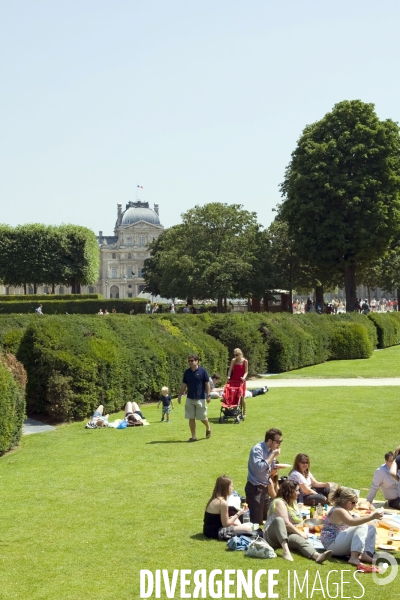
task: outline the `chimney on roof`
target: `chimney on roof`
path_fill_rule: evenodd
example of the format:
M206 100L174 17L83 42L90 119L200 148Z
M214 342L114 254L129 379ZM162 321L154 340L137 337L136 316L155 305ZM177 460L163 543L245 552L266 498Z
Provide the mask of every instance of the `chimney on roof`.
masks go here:
M154 204L154 211L155 211L158 216L159 214L159 204Z
M103 231L99 231L99 236L100 238L103 237Z
M122 204L117 204L117 225L119 226L121 224L122 218Z

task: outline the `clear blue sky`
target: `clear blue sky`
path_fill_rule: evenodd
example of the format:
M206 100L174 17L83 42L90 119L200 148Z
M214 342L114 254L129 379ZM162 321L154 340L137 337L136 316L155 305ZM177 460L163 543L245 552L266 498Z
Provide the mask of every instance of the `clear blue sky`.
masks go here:
M1 221L13 225L29 222L59 224L71 221L111 235L116 216L116 204L135 200L137 182L145 187L138 196L152 205L159 202L161 222L167 227L179 222L181 213L194 205L217 201L243 204L246 209L258 212L259 222L266 227L274 217L272 209L280 199L279 186L298 138L305 125L321 118L335 103L348 98L375 103L379 117L400 120L399 33L400 3L396 0L339 0L335 2L286 0L109 0L0 0L0 167Z

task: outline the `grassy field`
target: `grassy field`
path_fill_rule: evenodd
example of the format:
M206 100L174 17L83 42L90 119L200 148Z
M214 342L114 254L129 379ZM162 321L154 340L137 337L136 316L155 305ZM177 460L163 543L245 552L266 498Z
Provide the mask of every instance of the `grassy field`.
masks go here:
M204 508L217 476L224 473L232 475L236 489L242 493L246 480L249 447L263 439L266 428L277 426L283 430L282 461L291 463L299 451L310 453L312 470L317 478L355 486L365 495L375 468L383 462L383 454L400 443L397 420L390 417L398 401L398 390L391 388L327 388L277 390L248 401L248 419L239 425L218 423L219 401L211 402L212 438L188 445L189 431L180 405L171 414L171 424L160 423L160 412L154 404L143 409L151 426L126 430L85 430L82 423L60 426L56 431L23 437L20 448L0 459L0 496L2 532L0 542L1 599L42 600L124 599L139 598L139 569L168 569L171 576L174 569L207 569L240 569L244 570L277 569L279 598L287 598L287 571L309 572L310 582L314 581L317 569L314 563L295 554L295 563L288 563L279 556L273 562L246 558L243 553L227 551L226 544L202 538L202 523ZM365 589L364 599L393 599L400 594L399 578L385 587L376 586L369 574L360 576ZM331 575L330 582L340 582L340 573L348 567L345 562L333 561L317 568L324 583L329 570L339 570ZM361 597L362 590L347 571L343 580L354 582L344 586L343 597ZM314 592L313 598L329 597L326 592ZM198 437L203 438L204 429L201 423ZM295 597L309 598L304 591ZM174 598L181 598L178 588Z
M396 346L381 350L375 351L369 359L343 360L335 361L331 361L299 369L273 376L275 378L297 378L301 377L316 378L355 378L360 377L365 378L400 377L400 346Z

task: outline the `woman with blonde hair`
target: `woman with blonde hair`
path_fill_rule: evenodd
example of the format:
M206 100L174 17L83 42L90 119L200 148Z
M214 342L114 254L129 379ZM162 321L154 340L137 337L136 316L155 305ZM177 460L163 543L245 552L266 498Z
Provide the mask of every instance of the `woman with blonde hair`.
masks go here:
M229 513L227 500L233 491L233 484L232 479L224 475L217 478L212 495L205 508L203 532L205 536L214 539L225 541L236 535L247 534L251 531L251 524L242 524L238 518L247 510L242 509L229 518Z
M242 385L243 393L241 397L240 403L242 408L243 420L246 416L246 402L245 398L246 388L246 380L248 373L248 362L240 348L237 348L233 350L234 357L231 361L228 373L227 379L233 383L235 382Z
M326 517L320 537L320 541L326 549L331 550L334 556L345 556L350 555L349 564L360 565L360 560L365 562L372 563L375 549L376 528L372 525L367 525L368 522L376 519L381 520L384 514L378 511L366 516L354 518L349 512L355 508L358 501L358 497L352 488L338 486L330 492L329 499L333 507Z

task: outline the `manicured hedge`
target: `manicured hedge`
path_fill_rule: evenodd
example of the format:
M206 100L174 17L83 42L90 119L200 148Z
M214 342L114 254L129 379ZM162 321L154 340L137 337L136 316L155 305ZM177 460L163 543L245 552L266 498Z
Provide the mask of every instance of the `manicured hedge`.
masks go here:
M400 313L397 312L383 314L377 313L368 313L368 319L375 326L378 338L378 348L384 348L395 345L400 344Z
M36 301L10 302L0 303L0 314L19 314L34 313L36 308L42 303L43 316L59 314L96 314L101 309L107 309L110 313L114 307L118 313L122 313L129 314L131 309L134 309L135 314L141 313L145 313L146 300L140 299L77 299L75 295L73 300L50 300ZM162 312L162 306L159 311Z
M334 328L332 337L330 342L331 356L336 360L340 360L354 358L369 358L374 350L365 325L361 323L345 322L341 322Z
M80 300L85 299L101 299L103 296L100 294L29 294L23 295L0 295L0 303L5 302L20 302L25 301L32 302L36 302L48 300L72 300L76 299Z
M22 427L25 414L25 392L26 374L21 364L11 355L0 355L0 455L17 445L20 439L22 431Z
M44 412L65 420L85 417L99 404L104 404L106 412L114 412L122 408L128 400L144 401L158 398L162 386L168 386L172 394L177 394L181 383L183 370L188 367L187 354L195 351L202 357L202 363L210 372L224 369L228 359L226 348L198 327L188 328L188 322L174 323L158 315L133 317L117 314L107 318L93 316L73 315L51 316L34 320L27 328L19 348L18 357L23 363L28 373L27 406L29 412Z

